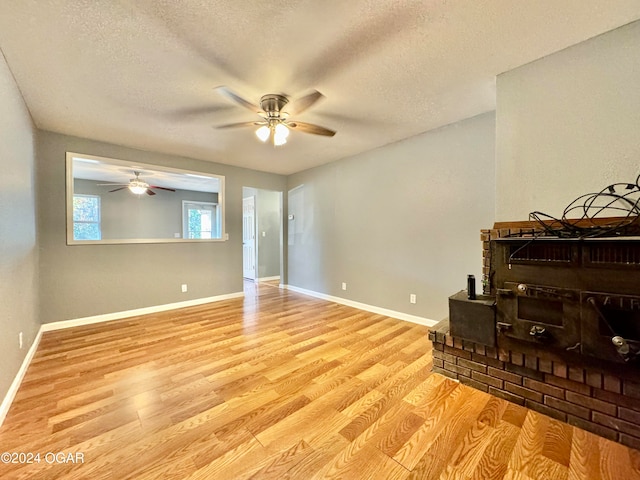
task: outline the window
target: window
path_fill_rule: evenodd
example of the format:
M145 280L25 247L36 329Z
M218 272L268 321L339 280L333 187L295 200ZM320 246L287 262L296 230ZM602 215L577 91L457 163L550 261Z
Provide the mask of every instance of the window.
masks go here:
M74 240L101 240L100 210L100 197L93 195L74 194L73 199L73 230Z
M205 202L183 201L183 238L188 239L208 239L220 237L219 229L218 205L214 203Z

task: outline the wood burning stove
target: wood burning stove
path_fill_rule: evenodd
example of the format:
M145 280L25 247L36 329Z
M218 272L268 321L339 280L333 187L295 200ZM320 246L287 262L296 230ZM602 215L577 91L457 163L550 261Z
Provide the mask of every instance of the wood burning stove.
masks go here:
M496 301L496 318L497 346L503 348L513 348L513 342L525 342L540 348L550 348L572 354L580 354L614 362L631 362L640 358L640 240L633 238L582 239L543 238L512 238L498 239L491 242L491 279Z

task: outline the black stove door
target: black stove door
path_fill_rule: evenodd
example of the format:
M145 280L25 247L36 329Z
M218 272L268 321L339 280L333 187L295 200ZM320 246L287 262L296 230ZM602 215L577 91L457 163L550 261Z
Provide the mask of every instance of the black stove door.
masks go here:
M610 361L624 363L636 360L640 349L640 296L624 295L600 292L593 292L583 291L581 295L582 342L582 354Z
M511 282L504 282L504 288L497 290L497 320L498 342L500 346L500 338L513 339L570 351L579 351L580 333L580 311L579 292L575 290L563 289L555 287Z

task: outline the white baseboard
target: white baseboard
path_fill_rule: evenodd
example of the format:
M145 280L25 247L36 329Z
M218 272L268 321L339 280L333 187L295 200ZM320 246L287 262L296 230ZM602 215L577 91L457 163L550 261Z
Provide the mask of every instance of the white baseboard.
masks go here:
M131 310L93 316L75 319L42 324L33 343L23 361L22 365L12 383L0 406L0 426L2 425L33 357L40 342L43 332L69 328L77 326L86 325L154 313L230 299L243 297L245 292L238 292L227 294L168 304Z
M20 386L24 376L37 350L42 334L42 329L41 327L24 359L20 368L8 390L0 406L0 426L2 425L9 411L11 405Z
M280 287L317 298L363 310L422 325L429 327L435 325L437 321L423 317L412 315L406 313L366 304L318 292L313 291L290 285L282 285L281 283Z
M227 294L173 303L118 312L85 317L77 319L67 320L42 324L41 331L50 331L97 323L143 315L156 313L171 310L214 302L243 297L245 292L236 292Z

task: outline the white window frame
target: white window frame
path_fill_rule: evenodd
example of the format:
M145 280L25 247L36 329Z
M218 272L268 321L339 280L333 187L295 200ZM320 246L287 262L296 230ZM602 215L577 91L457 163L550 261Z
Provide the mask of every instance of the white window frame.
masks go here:
M97 199L97 209L98 221L75 221L75 216L73 213L72 215L74 238L75 239L75 224L98 224L99 238L94 240L102 240L101 212L101 198L99 195L91 194L77 194L73 193L73 198L80 197L89 198L93 198Z
M190 239L189 234L188 210L190 210L189 206L195 206L212 207L211 209L213 213L212 218L212 228L211 235L215 238L221 234L221 230L220 226L221 222L220 205L215 202L208 202L193 200L182 200L182 209L183 239Z

